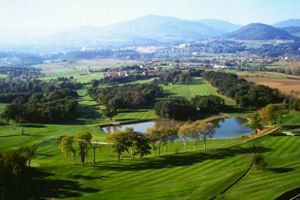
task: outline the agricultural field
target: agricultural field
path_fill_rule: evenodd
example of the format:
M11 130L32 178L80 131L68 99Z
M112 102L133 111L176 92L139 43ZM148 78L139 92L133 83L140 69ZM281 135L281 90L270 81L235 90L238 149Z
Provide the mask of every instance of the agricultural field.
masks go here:
M78 76L81 74L86 73L86 72L89 68L92 69L99 69L109 67L117 67L123 65L129 64L133 64L137 63L137 61L129 60L127 61L115 59L100 59L96 60L82 60L71 62L72 63L66 62L62 62L50 64L43 64L35 65L32 67L37 67L42 69L42 73L45 73L47 78L52 78L64 76Z
M285 93L288 94L296 92L300 92L300 76L288 75L282 73L270 72L262 72L256 71L252 72L240 71L242 72L236 71L227 70L227 72L236 73L238 76L243 78L254 83L268 86L272 88L276 88Z

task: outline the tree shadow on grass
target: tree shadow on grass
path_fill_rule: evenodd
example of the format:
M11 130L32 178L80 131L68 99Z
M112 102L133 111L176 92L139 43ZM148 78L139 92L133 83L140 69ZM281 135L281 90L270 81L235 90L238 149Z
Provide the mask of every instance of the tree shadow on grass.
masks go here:
M116 121L120 122L133 120L133 118L125 118L121 119L116 119Z
M0 138L9 137L13 137L17 136L21 137L26 136L33 136L30 134L25 134L23 135L17 134L13 135L10 135L0 136Z
M275 199L273 200L284 200L291 199L299 194L300 194L300 188L299 187L286 192Z
M89 124L93 124L95 119L99 119L103 116L101 112L100 114L100 107L96 105L78 105L74 117L70 121L68 124L83 125Z
M29 124L24 124L22 125L17 125L15 126L22 127L35 128L44 128L47 126L43 125Z
M120 110L117 112L122 113L130 113L143 112L147 112L147 110L143 109L126 109L124 110Z
M282 128L294 130L295 129L299 129L300 127L299 125L284 125Z
M69 180L56 179L48 178L50 177L54 175L54 174L49 173L40 171L41 170L32 169L31 172L30 172L33 178L30 183L32 185L30 186L31 190L30 192L33 199L42 199L63 198L69 198L78 197L82 196L82 193L95 193L100 191L99 189L89 188L91 187L86 187L83 185L77 182Z
M240 155L253 153L253 147L244 148L238 147L239 148L221 149L211 151L197 152L193 152L181 154L175 154L166 156L162 156L159 158L145 158L144 161L137 161L128 165L128 163L102 163L96 166L100 168L100 169L120 171L133 171L140 170L155 169L168 168L180 166L185 166L192 165L196 163L200 163L209 160L214 160L223 159ZM268 152L272 150L271 148L260 147L256 147L256 152L259 153Z
M244 113L249 112L249 111L239 108L233 105L225 105L224 108L224 112L227 113Z
M293 169L295 168L268 168L268 170L274 173L287 173L295 170Z
M101 176L95 177L91 176L79 175L72 175L74 176L69 176L70 178L75 179L79 179L94 180L104 180L110 177L108 176Z
M291 137L286 135L286 134L279 132L275 132L268 135L273 136L280 136Z

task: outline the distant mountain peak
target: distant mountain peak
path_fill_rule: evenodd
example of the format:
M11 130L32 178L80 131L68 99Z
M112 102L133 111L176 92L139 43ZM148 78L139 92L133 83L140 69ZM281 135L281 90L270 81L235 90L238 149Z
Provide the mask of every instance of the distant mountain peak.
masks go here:
M227 34L222 37L227 38L233 38L243 40L272 40L276 39L289 40L300 40L300 38L297 37L292 35L285 31L278 28L275 28L269 25L264 24L260 23L252 23L234 32Z
M300 27L300 19L295 19L291 18L293 19L289 19L287 20L281 21L272 25L273 26L277 28L281 28L293 26L296 27Z

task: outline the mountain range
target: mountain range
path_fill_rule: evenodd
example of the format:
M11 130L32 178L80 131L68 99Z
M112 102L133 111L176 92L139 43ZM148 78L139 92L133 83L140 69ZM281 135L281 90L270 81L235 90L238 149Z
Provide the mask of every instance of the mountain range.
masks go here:
M35 29L4 30L0 30L0 44L23 44L46 45L65 45L82 47L85 46L115 46L113 47L144 45L149 45L167 43L189 42L209 38L232 38L248 40L260 40L279 39L298 40L298 36L300 32L300 19L292 19L279 22L271 26L269 25L257 23L244 26L220 20L209 19L195 20L184 20L173 17L169 17L152 15L137 18L137 19L102 27L98 27L86 26L68 30L56 32L53 30L49 30L45 33Z

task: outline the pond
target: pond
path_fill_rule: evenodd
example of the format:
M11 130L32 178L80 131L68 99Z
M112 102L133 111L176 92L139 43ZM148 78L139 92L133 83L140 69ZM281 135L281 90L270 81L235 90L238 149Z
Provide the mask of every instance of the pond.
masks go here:
M228 139L238 137L243 135L247 135L254 132L254 130L250 128L241 126L249 121L247 119L237 118L224 118L226 119L221 119L215 120L210 123L212 123L216 126L215 130L215 134L213 138L224 139ZM148 127L155 126L157 127L164 126L170 127L183 126L185 122L179 121L150 121L152 122L147 122L132 124L124 125L110 126L102 128L103 131L107 133L112 133L113 131L118 129L123 130L127 127L131 127L136 131L138 131L145 132Z

